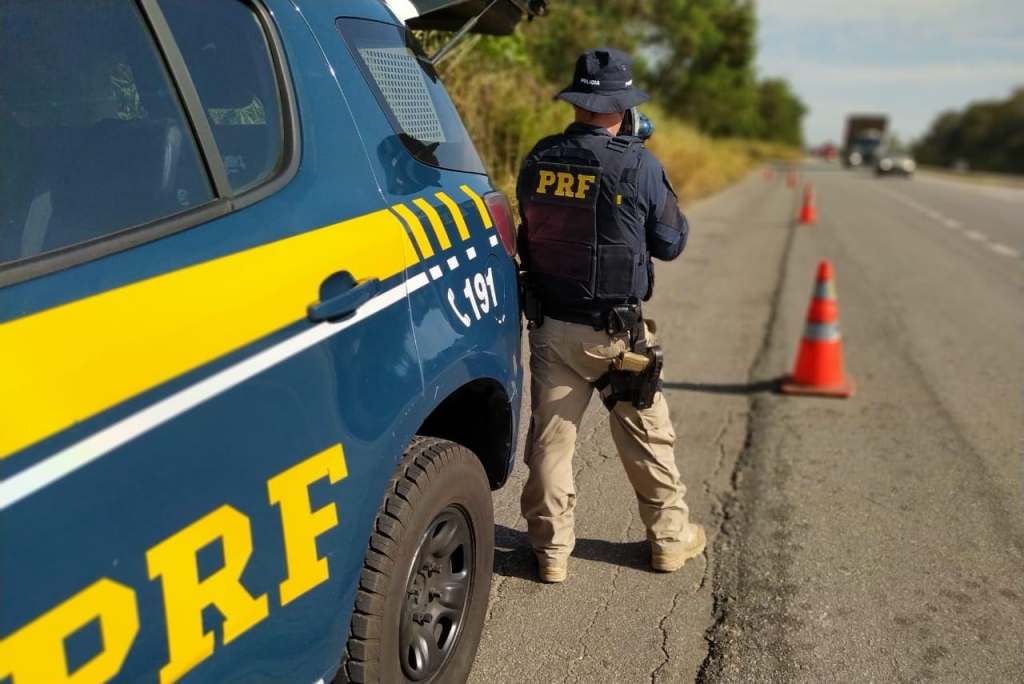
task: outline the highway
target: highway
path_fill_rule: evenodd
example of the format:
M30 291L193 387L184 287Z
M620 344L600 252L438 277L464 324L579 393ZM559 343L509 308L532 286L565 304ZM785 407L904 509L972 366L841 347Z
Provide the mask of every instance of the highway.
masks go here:
M708 527L708 552L673 575L653 574L633 495L612 447L603 406L595 400L586 415L576 455L577 546L565 585L538 584L517 506L525 469L520 462L509 486L495 494L497 549L490 610L471 684L795 682L1021 682L1024 641L1024 551L1022 547L1024 444L1024 191L932 179L883 179L814 162L800 166L798 188L787 189L782 172L769 182L759 174L686 209L693 234L680 260L658 265L655 295L645 312L656 319L666 357L664 381L678 436L677 451L692 517ZM784 396L774 392L776 380L792 368L819 259L834 265L845 365L858 390L850 400ZM819 222L812 226L795 224L801 189L813 182Z

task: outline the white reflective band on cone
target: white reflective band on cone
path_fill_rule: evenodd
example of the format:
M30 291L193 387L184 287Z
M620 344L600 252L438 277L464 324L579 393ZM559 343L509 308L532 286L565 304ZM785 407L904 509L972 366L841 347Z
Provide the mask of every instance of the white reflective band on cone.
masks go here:
M804 338L819 341L830 341L840 339L839 323L807 323L805 329Z
M813 295L815 299L820 299L830 300L836 298L834 284L831 280L826 282L818 282L815 287Z

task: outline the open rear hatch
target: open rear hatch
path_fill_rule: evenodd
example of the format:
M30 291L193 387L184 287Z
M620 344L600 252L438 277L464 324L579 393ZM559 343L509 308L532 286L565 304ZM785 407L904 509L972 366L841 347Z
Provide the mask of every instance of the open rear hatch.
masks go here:
M546 14L546 0L384 0L393 12L413 29L468 32L492 35L510 35L523 17L530 19Z

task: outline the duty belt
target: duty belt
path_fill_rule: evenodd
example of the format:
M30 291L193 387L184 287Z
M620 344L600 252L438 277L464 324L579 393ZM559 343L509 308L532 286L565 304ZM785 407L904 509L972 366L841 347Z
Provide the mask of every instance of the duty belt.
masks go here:
M591 326L594 330L603 330L612 335L629 332L633 344L643 339L643 315L639 304L627 304L616 306L600 311L575 310L554 305L544 304L544 313L546 317L567 322Z
M586 311L566 309L549 304L545 304L543 308L545 317L566 322L592 326L596 330L603 330L606 328L603 313L598 311Z

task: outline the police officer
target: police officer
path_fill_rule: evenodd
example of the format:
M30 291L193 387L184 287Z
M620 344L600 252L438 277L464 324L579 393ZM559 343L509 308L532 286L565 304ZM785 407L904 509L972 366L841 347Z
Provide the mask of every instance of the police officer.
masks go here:
M542 139L525 158L516 184L521 218L519 249L525 289L538 306L529 308L532 415L524 458L530 472L521 497L521 509L543 582L563 582L567 575L567 561L574 547L574 509L576 500L572 464L578 427L595 388L609 408L611 433L627 475L635 491L652 553L652 568L670 573L705 550L704 527L690 522L674 451L675 435L666 402L660 390L660 353L655 346L652 322L642 319L641 302L650 299L654 284L652 259L673 260L684 250L689 227L661 163L635 136L619 135L626 111L647 100L647 95L633 86L631 58L616 49L598 48L578 57L572 83L556 97L573 104L576 119L563 133ZM640 391L645 373L654 375L646 393ZM624 359L641 360L631 367Z

